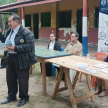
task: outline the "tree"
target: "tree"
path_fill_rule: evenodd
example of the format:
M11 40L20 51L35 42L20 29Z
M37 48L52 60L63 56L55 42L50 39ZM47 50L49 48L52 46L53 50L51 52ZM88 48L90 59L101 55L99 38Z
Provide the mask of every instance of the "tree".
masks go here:
M9 4L10 3L17 2L17 0L0 0L0 5Z
M0 14L0 29L1 27L3 31L5 31L7 23L6 23L8 20L9 15L5 14ZM17 0L0 0L0 5L9 4L10 3L17 2Z

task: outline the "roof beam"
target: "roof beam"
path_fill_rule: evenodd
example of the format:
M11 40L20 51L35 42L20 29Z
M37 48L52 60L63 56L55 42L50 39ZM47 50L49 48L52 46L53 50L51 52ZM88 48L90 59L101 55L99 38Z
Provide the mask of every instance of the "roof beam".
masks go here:
M47 4L45 3L50 3L55 2L62 1L64 0L48 0L40 1L36 2L36 0L35 1L28 4L23 2L20 2L12 3L9 5L10 4L6 5L0 6L0 12L3 11L4 11L17 8L31 6L38 5ZM14 4L14 5L13 6L13 4Z

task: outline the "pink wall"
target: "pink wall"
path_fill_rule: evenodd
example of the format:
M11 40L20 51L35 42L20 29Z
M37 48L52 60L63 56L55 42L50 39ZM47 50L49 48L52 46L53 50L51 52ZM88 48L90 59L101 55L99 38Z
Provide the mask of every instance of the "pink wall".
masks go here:
M56 33L56 29L54 28L48 28L40 27L39 32L39 38L45 39L49 39L50 34L52 33Z
M39 32L39 38L44 39L49 39L50 34L52 33L56 33L56 29L54 28L48 28L40 27ZM60 41L61 40L65 40L66 41L70 40L70 36L67 32L66 36L64 36L64 30L59 30L58 32ZM70 33L72 33L71 31Z
M65 37L64 34L64 30L59 30L58 34L59 32L59 39L62 40L66 41L70 40L70 34L72 34L71 30L70 33L66 33Z
M94 45L98 44L98 29L96 28L90 28L92 29L88 29L88 43ZM44 39L49 39L50 34L52 33L56 33L56 29L54 28L48 28L40 27L39 32L39 38ZM65 37L64 34L64 30L60 30L58 31L59 35L59 39L65 41L69 41L70 39L70 34L72 34L72 31L69 32L71 33L66 33Z
M96 28L92 28L88 30L88 43L95 45L98 44L98 29Z

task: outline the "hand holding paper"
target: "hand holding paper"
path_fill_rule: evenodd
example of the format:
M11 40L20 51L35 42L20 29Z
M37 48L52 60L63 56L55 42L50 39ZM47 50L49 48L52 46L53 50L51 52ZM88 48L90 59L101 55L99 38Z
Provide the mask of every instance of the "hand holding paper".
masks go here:
M8 48L9 47L13 44L12 43L10 40L8 40L5 42Z
M8 50L8 48L7 47L10 47L12 45L12 42L9 40L4 43L0 43L0 50L6 51L5 50ZM13 48L12 49L13 49ZM13 51L13 50L12 50Z

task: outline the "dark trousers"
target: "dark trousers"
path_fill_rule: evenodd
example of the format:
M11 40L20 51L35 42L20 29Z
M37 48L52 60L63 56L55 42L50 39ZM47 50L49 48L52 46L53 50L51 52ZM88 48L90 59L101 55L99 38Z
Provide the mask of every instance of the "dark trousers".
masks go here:
M17 54L11 54L13 55L7 54L6 59L6 65L7 63L6 70L6 76L8 91L8 98L15 99L16 99L16 95L18 91L18 83L19 85L19 98L23 99L27 99L27 100L29 99L28 92L28 87L29 75L29 71L30 67L28 67L24 69L19 69L19 65L18 58Z
M46 63L46 76L51 76L52 70L52 63ZM60 71L60 67L56 67L57 71L59 72ZM40 63L41 71L42 74L42 63Z

